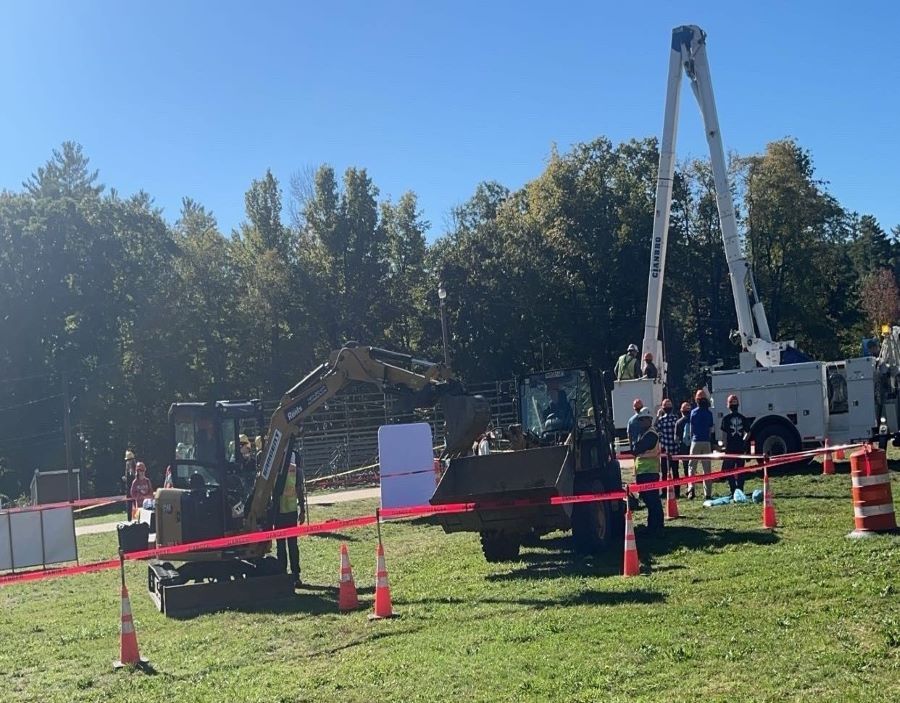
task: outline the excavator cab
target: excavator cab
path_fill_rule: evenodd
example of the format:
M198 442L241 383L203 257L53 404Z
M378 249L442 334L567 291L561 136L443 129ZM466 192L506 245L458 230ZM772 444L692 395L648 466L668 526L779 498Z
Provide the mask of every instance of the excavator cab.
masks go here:
M157 496L158 506L156 512L157 544L166 545L222 536L240 528L245 504L255 479L255 449L252 445L252 438L262 431L264 420L261 400L227 401L173 403L169 410L170 446L170 462L173 488L161 490ZM241 437L251 440L248 458L244 458Z

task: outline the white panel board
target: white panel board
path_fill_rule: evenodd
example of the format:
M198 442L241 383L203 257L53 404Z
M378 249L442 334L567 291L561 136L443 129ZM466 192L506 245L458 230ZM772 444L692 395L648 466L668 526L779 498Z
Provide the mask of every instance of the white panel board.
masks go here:
M42 510L44 546L44 563L51 564L77 560L77 549L75 536L73 511L71 505L57 508Z
M382 425L378 432L381 491L381 506L385 508L427 504L436 487L436 475L434 471L431 427L426 423Z
M10 514L10 523L13 540L13 568L17 569L43 565L43 552L41 536L41 515L39 510L27 510Z
M0 570L8 570L12 568L12 560L9 513L0 513Z

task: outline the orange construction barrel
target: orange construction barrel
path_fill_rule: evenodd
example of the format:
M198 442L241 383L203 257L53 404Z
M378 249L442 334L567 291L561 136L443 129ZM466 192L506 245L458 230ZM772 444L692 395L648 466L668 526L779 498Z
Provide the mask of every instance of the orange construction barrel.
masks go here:
M860 537L879 532L891 532L897 529L890 483L890 475L887 469L886 453L882 450L867 447L854 453L850 457L855 530L847 536Z

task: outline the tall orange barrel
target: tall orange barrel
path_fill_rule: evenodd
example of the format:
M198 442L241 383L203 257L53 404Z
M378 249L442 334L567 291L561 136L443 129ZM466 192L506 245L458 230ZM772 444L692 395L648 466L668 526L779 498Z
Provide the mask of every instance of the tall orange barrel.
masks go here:
M890 475L887 469L886 453L882 450L867 447L852 454L850 460L855 529L849 536L864 536L871 533L893 531L897 529L890 483Z

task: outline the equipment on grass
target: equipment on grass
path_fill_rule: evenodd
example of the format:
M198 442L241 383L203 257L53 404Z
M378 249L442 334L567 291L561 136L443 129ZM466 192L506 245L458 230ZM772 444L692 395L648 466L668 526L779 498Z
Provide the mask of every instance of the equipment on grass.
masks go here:
M711 370L712 403L718 426L727 410L726 397L739 394L743 414L752 419L749 435L761 454L773 456L821 446L826 435L837 444L876 439L883 450L891 436L900 447L900 327L883 327L880 355L826 362L812 361L790 341L774 340L737 224L707 55L707 34L696 25L677 26L672 33L663 129L660 150L642 351L652 353L659 370L659 379L617 381L612 392L616 431L623 432L630 413L630 399L637 396L657 408L666 381L667 367L661 336L661 311L676 157L675 150L679 106L684 74L688 78L702 116L709 149L720 226L739 329L730 337L741 346L739 369Z
M434 518L446 532L479 532L484 557L491 563L518 559L521 545L555 530L571 530L575 550L585 553L608 548L621 537L624 527L624 509L620 501L599 501L550 506L549 499L558 496L604 492L622 489L621 471L612 446L613 435L606 390L601 378L585 367L546 371L525 376L518 383L518 423L521 427L522 436L515 449L478 456L464 456L451 459L430 501L431 505L546 499L548 504L526 507L491 507L458 514L439 514Z
M448 367L387 350L348 343L286 392L270 420L259 467L250 455L241 455L242 438L263 432L262 404L259 400L172 404L169 412L173 488L157 490L155 514L157 546L165 546L270 529L273 523L272 500L277 481L288 466L307 418L348 385L360 382L375 385L385 393L399 396L406 409L439 407L446 423L444 457L464 455L489 423L489 403L480 396L470 396ZM180 565L154 560L149 563L148 588L159 609L170 616L249 604L294 595L294 582L271 555L271 540L216 551L200 550L179 555Z

